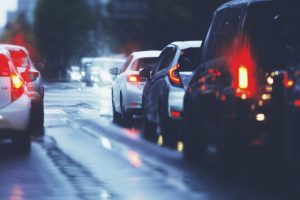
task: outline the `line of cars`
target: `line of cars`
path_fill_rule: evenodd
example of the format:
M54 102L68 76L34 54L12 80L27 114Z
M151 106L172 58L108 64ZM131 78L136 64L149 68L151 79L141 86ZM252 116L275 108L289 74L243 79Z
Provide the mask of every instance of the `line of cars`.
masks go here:
M254 156L263 156L267 162L274 166L299 167L300 95L300 15L297 9L297 1L253 0L247 0L241 1L235 0L222 5L215 11L212 23L203 44L199 41L175 42L166 46L159 55L154 56L157 61L150 67L139 66L139 72L134 72L134 78L124 70L120 72L112 70L112 74L118 75L117 80L123 76L125 81L120 86L114 82L112 88L114 119L118 120L121 116L122 120L130 119L122 97L126 96L126 89L121 90L117 88L131 86L140 87L134 95L130 94L129 102L125 105L134 105L142 115L143 121L142 134L146 138L155 142L159 136L163 136L164 144L173 148L178 140L184 140L184 157L189 160L208 161L212 158L221 166L230 166ZM134 63L131 56L124 68L129 67ZM144 57L143 52L139 52L140 58Z
M31 142L31 131L40 131L43 129L44 119L44 106L43 102L44 96L44 90L43 81L40 73L36 68L31 60L28 52L25 47L14 45L0 44L0 120L0 140L11 139L19 151L27 154L30 150Z

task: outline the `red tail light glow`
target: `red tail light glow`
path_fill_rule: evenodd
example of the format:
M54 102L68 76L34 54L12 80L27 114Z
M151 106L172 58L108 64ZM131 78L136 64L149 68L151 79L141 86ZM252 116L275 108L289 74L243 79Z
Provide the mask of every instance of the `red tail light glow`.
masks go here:
M12 75L11 79L12 81L13 87L16 89L18 89L22 87L23 85L23 83L20 77L16 75Z
M179 68L180 67L179 64L174 65L169 71L168 74L169 79L172 84L177 86L182 85L182 83L181 79L178 74L177 71Z
M138 75L130 75L127 77L127 81L132 83L136 83L141 82L141 77Z
M17 75L16 74L12 74L11 76L12 90L12 101L13 101L20 97L24 92L24 84L22 79Z
M294 81L290 79L289 78L287 73L285 73L284 76L283 84L285 88L288 88L286 89L293 87L294 85Z
M252 56L250 46L248 42L244 42L243 46L242 47L238 52L234 54L233 58L229 64L231 73L233 76L234 81L233 82L233 86L236 90L236 94L237 96L242 98L243 99L254 96L256 92L256 80L255 76L256 68L255 70L256 65Z
M294 99L294 106L296 107L300 107L300 100L296 99L295 101Z
M242 89L247 89L248 87L248 69L246 67L242 65L242 66L239 67L238 83L239 88Z

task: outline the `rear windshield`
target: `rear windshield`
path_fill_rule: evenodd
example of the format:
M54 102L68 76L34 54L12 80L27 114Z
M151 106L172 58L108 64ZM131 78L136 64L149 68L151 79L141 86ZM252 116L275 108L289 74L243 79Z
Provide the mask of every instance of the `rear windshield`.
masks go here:
M259 67L265 71L271 71L275 69L283 69L289 66L299 66L300 62L300 15L298 11L292 10L293 6L287 6L285 9L284 6L267 4L258 4L251 8L246 23L246 31L250 41L252 52Z
M25 68L29 66L29 61L25 52L21 50L11 50L8 52L10 52L12 60L16 68L17 67L23 67Z
M152 70L156 63L158 59L157 57L151 57L149 58L143 58L135 60L133 64L132 65L131 69L136 71L140 71L139 70L144 68L148 68Z
M182 50L181 53L180 57L178 62L180 66L180 71L194 71L196 69L196 65L195 62L196 58L199 53L200 48L187 48L189 49Z

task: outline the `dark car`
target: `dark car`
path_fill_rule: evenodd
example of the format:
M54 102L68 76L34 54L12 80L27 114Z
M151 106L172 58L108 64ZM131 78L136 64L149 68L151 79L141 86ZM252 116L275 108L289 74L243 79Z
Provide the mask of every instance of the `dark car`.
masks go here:
M208 157L218 161L222 166L246 159L250 156L264 156L266 161L276 161L280 164L282 160L290 159L295 150L291 146L292 142L297 143L290 127L295 127L296 120L289 120L295 118L294 114L298 101L296 97L295 87L300 87L294 84L296 76L290 76L292 68L297 68L300 63L300 20L297 3L289 1L252 0L254 1L232 1L221 6L216 11L202 50L201 61L190 83L184 98L184 105L185 143L184 154L186 158L206 162Z
M147 82L144 89L142 98L143 118L143 136L148 139L156 141L159 135L163 136L163 142L166 146L175 147L180 137L180 131L182 128L182 120L183 98L185 90L195 68L194 62L196 57L200 50L201 41L187 41L183 42L174 42L165 47L160 55L156 64L150 75L150 69L146 68L140 72L140 75L147 78Z

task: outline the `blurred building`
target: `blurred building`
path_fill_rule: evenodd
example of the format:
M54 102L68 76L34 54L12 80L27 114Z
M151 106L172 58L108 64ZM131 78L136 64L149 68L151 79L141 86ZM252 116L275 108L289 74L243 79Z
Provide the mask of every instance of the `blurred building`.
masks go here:
M29 23L32 24L34 21L34 13L37 2L37 0L18 0L18 5L17 12L20 13L24 13L26 16Z
M26 17L27 21L28 19L29 24L33 24L34 20L34 13L36 5L38 0L18 0L18 5L16 11L11 11L7 13L7 23L12 23L19 14L24 13Z

